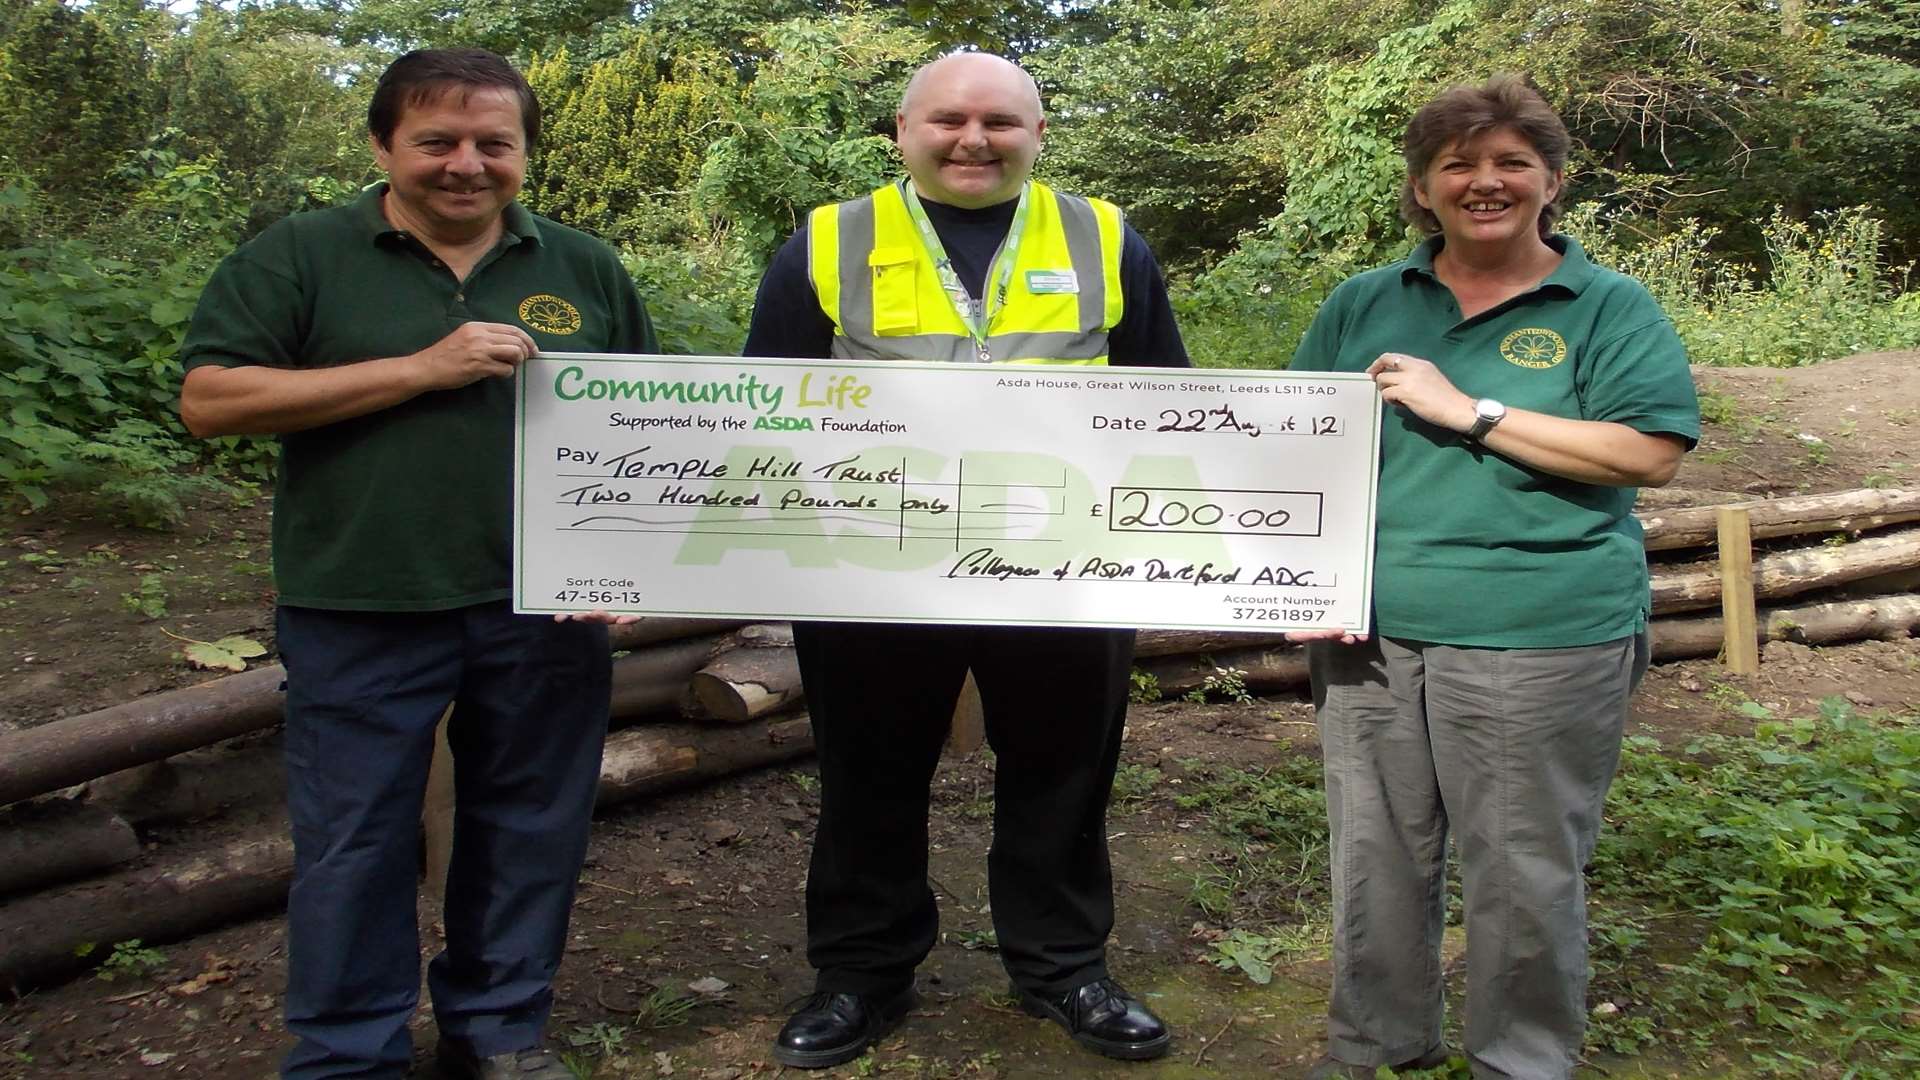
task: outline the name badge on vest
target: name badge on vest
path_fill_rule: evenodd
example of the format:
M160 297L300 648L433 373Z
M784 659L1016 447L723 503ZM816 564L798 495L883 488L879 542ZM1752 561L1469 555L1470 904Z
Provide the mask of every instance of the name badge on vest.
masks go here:
M1076 272L1070 269L1063 270L1030 270L1026 272L1026 284L1030 294L1075 294L1079 292Z

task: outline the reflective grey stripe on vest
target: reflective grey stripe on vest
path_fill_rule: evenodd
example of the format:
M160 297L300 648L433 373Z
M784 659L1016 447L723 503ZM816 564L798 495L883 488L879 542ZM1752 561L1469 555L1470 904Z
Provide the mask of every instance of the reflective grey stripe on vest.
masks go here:
M835 335L832 345L833 357L843 359L895 359L935 362L975 363L980 360L971 338L963 335L920 334L907 336ZM1103 332L1084 334L1069 332L1036 332L994 335L987 340L995 362L1026 359L1090 360L1107 356L1108 335Z
M875 245L875 213L872 195L839 205L840 332L833 340L832 353L838 359L898 359L937 362L978 362L979 356L969 336L936 333L884 337L873 334L873 292L869 257ZM1099 226L1095 211L1085 199L1055 192L1072 265L1077 279L1081 332L1012 332L989 336L987 343L994 360L1043 359L1075 360L1103 358L1108 353L1108 335L1103 328L1106 280L1100 249Z

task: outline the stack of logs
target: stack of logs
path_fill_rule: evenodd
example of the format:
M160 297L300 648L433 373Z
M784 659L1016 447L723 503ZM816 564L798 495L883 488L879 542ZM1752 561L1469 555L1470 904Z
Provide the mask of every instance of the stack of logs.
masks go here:
M260 733L280 723L282 668L272 666L0 736L0 806L0 858L0 986L20 987L68 974L115 941L176 939L283 904L293 861L280 799L278 747ZM602 806L800 757L813 747L788 625L659 618L614 630L614 730L608 739L598 798ZM1745 503L1760 550L1753 557L1758 638L1814 644L1910 636L1920 625L1920 491L1865 490ZM1653 566L1654 659L1712 656L1723 648L1721 619L1697 613L1720 605L1719 570L1696 550L1714 544L1717 506L1641 512ZM1305 659L1280 633L1142 631L1135 665L1169 695L1196 689L1218 668L1237 669L1249 690L1272 691L1305 684ZM225 829L221 843L156 842L156 838ZM1788 606L1784 600L1821 591L1820 602Z

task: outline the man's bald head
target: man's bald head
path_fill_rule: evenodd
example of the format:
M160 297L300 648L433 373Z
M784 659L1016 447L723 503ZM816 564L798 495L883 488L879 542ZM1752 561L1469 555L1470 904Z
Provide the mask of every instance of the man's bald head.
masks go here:
M1046 125L1036 84L1030 75L1005 58L981 53L955 53L919 68L907 85L896 119L899 145L906 168L920 195L934 201L970 209L996 205L1017 197L1030 176Z
M1030 74L1013 62L997 55L977 52L956 52L938 58L915 70L904 89L898 112L903 115L907 113L917 90L931 77L936 78L944 73L964 73L982 79L1004 78L1017 83L1030 101L1034 117L1039 120L1044 114L1037 84Z

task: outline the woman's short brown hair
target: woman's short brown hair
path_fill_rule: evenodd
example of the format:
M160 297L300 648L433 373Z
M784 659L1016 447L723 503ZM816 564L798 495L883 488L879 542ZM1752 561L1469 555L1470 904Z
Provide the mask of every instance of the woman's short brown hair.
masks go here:
M1519 75L1499 75L1478 86L1463 84L1450 87L1420 109L1409 122L1402 141L1407 173L1399 203L1403 219L1429 235L1440 231L1439 219L1415 199L1415 179L1422 177L1434 158L1454 145L1502 128L1514 131L1529 143L1553 173L1563 172L1572 142L1564 123L1542 96ZM1538 225L1541 238L1549 236L1560 211L1560 192L1541 208Z

